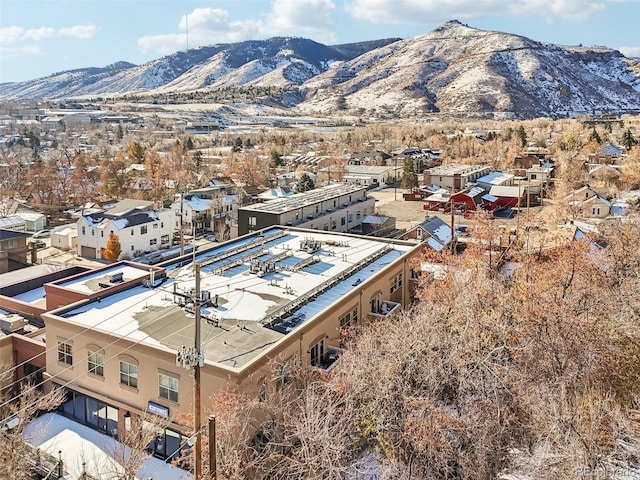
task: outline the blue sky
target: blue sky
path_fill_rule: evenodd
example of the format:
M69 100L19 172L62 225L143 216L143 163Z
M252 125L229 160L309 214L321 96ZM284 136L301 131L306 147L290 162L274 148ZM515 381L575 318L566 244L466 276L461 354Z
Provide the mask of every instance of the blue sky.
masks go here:
M427 33L448 20L457 19L475 28L520 34L539 41L569 45L602 45L618 49L628 56L640 56L640 37L636 23L640 17L640 0L288 0L0 0L0 82L29 80L66 70L85 67L103 67L117 61L126 61L138 64L190 47L280 36L299 36L330 44L345 43L391 37L407 38Z

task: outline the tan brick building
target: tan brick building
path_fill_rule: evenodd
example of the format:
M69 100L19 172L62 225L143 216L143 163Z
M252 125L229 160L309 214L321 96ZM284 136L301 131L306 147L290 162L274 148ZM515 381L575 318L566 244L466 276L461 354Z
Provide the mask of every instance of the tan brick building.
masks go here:
M231 382L250 394L257 394L270 379L269 360L298 361L325 370L340 358L340 329L372 317L384 318L411 301L413 290L410 262L424 248L416 243L275 226L196 253L195 260L200 266L199 285L203 305L199 311L201 334L201 382L203 410L211 395ZM108 434L121 435L129 424L129 418L146 411L172 419L193 410L193 378L177 359L194 346L195 316L193 301L196 279L193 257L187 256L155 267L125 261L100 269L82 272L44 284L46 310L40 315L46 324L46 378L69 391L67 399L60 412ZM153 448L158 456L171 457L189 432L182 425L174 424L159 434Z

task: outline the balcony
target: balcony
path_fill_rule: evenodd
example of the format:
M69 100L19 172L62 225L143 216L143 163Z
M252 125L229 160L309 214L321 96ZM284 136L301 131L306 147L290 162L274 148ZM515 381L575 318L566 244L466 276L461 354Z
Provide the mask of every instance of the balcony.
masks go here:
M372 310L370 313L371 316L381 318L385 318L391 315L400 308L401 304L392 301L386 300L379 303L377 308Z
M327 351L314 367L327 372L331 370L337 361L344 351L344 350L337 347L328 346Z

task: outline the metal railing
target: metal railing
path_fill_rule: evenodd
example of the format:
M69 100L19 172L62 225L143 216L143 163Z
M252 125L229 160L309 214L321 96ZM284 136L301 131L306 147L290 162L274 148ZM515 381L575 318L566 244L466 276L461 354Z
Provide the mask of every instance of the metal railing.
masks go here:
M332 287L354 273L363 269L368 265L385 254L393 248L388 243L385 247L375 252L356 264L350 267L334 277L322 283L312 290L300 296L288 304L281 307L265 317L259 322L263 325L273 325L274 322L289 314L305 304L309 301Z

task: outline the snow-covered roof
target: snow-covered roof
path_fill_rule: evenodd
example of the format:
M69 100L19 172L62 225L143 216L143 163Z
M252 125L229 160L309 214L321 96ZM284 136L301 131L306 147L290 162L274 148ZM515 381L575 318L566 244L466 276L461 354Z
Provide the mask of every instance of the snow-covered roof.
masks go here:
M290 331L323 311L353 289L352 284L359 280L364 281L417 246L410 243L324 232L313 232L275 227L264 231L221 244L196 254L195 261L201 264L200 289L217 297L217 302L201 310L203 347L207 361L222 363L228 367L240 367L263 353ZM174 287L179 294L188 294L195 287L195 274L191 257L187 256L186 264L175 263L166 267L167 277L163 284L153 289L139 285L79 306L64 308L54 313L79 325L173 351L192 341L193 315L175 303ZM258 263L266 266L270 261L278 268L261 276L249 272ZM320 243L320 249L311 253L301 248L310 237ZM65 287L84 288L87 276L79 276Z
M206 211L210 209L211 201L206 199L202 199L199 197L194 195L184 199L184 204L193 210L198 212L202 211Z
M451 227L439 217L435 216L418 225L421 228L429 234L429 238L425 239L426 243L437 251L441 251L444 247L450 243L452 239Z
M30 422L25 428L22 437L30 444L56 458L60 455L66 475L64 478L75 479L83 478L83 473L87 473L92 478L101 478L105 472L122 471L122 467L114 459L117 452L121 452L123 448L119 442L109 435L104 434L56 413L47 413ZM136 479L173 480L180 480L193 478L189 472L172 466L168 463L151 456L142 465L140 469L136 474Z
M477 179L476 181L479 183L484 183L492 185L502 185L507 182L513 179L514 175L497 171L496 172L492 172Z
M0 229L5 228L10 228L23 225L25 224L25 220L19 216L17 215L13 215L8 217L0 218Z
M121 275L124 282L146 277L149 273L147 269L137 268L133 266L125 264L116 264L113 268L99 270L95 272L73 278L67 281L57 282L56 285L76 292L90 294L101 290L100 283L109 283L106 279L113 275Z

